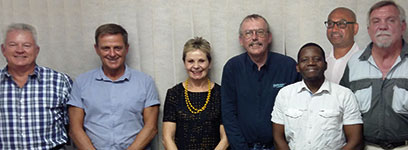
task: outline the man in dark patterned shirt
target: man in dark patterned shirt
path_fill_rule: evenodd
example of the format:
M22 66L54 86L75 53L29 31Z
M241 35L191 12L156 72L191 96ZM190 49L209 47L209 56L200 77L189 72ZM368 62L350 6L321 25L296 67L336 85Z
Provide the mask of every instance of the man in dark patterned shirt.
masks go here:
M6 29L4 41L1 47L2 53L7 61L7 66L0 70L0 149L25 149L48 150L63 149L63 145L67 142L67 136L65 126L68 122L66 103L68 101L72 80L66 75L45 67L38 66L35 61L40 49L37 44L36 31L34 27L29 24L12 24Z

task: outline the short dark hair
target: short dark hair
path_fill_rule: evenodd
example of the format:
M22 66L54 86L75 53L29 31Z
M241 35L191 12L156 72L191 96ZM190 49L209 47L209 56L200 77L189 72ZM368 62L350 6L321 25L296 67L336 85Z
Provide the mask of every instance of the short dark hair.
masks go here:
M302 46L299 50L297 55L297 59L299 63L300 55L301 51L305 48L307 47L314 46L319 48L321 52L324 62L326 62L325 55L325 53L322 47L315 43L312 42L308 43L307 43Z
M110 35L121 34L123 38L125 45L129 45L128 42L128 34L126 30L121 26L117 24L110 23L108 24L104 24L98 27L95 32L95 41L97 46L98 44L98 38L101 36L108 34Z

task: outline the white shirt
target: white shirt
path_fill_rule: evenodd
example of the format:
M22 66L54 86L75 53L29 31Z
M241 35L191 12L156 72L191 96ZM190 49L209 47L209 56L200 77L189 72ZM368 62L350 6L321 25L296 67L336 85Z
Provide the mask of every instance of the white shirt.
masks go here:
M298 82L287 86L280 90L276 98L275 104L273 109L271 122L284 125L285 132L285 136L291 150L340 150L346 143L346 139L343 130L343 125L363 124L356 99L352 91L337 84L332 83L327 80L326 79L320 88L315 94L312 94L303 81Z
M348 61L354 53L358 52L360 50L357 44L355 42L352 47L347 53L347 54L337 60L334 56L334 50L331 51L326 57L327 65L327 69L325 72L325 77L330 81L338 84L340 81L343 75L346 65Z

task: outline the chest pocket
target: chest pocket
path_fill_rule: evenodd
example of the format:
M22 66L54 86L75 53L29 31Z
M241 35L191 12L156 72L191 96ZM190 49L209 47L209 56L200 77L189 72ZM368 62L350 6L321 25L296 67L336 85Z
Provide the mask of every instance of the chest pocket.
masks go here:
M285 131L287 131L296 132L296 131L299 127L301 122L301 118L304 112L298 109L292 108L288 108L284 113L286 117L285 118L287 119L285 125Z
M361 113L365 113L368 112L371 106L372 96L372 85L370 81L360 81L358 82L352 82L350 86L350 88L354 93L357 99L357 100L360 110Z
M404 81L400 81L396 82L396 86L393 87L393 91L394 91L393 95L392 106L393 110L397 113L404 114L408 114L408 80L402 80Z
M318 113L322 120L321 126L323 130L328 130L339 129L343 129L338 126L342 125L341 120L340 118L342 117L340 111L332 109L321 109Z

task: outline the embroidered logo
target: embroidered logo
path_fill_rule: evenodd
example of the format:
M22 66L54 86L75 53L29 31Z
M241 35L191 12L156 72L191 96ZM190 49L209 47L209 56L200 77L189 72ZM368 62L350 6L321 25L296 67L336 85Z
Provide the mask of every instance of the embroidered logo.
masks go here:
M285 83L276 83L278 84L273 84L273 88L281 88L285 86Z

